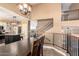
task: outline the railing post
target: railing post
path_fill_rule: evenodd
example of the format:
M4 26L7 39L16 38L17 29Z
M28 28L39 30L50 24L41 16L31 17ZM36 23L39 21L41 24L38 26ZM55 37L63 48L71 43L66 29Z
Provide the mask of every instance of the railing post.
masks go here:
M53 47L54 45L54 32L53 34Z
M71 36L70 34L69 34L67 34L67 53L69 53L71 57Z
M68 48L68 41L69 37L68 39L68 34L66 34L67 36L67 53L69 53Z

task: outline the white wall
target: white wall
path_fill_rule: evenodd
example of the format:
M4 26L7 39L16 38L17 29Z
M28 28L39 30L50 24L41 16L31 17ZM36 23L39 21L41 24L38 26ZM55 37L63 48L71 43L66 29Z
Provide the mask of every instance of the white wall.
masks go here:
M0 26L4 26L4 30L6 30L6 26L7 27L5 22L0 22Z

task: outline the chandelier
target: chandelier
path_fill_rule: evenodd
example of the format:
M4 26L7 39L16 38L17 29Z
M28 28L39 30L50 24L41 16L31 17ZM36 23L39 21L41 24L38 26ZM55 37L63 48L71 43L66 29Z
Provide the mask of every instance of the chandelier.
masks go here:
M19 4L19 9L22 14L26 15L31 12L31 6L28 4Z

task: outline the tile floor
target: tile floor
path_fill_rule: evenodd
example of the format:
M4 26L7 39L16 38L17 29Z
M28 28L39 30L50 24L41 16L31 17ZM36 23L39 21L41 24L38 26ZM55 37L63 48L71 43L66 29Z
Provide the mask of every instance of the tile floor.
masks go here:
M44 53L43 51L45 57L46 56L64 56L54 50L53 49L49 49L45 48L47 49L44 48Z

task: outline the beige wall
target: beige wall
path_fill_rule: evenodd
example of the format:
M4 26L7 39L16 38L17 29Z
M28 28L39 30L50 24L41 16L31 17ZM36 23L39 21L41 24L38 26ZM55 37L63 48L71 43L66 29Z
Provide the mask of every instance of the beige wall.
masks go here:
M53 18L53 25L54 25L52 29L48 30L54 32L61 32L61 4L57 3L54 3L46 4L45 3L43 4L36 5L32 7L32 17L31 15L32 19L33 20L44 19L49 18Z

